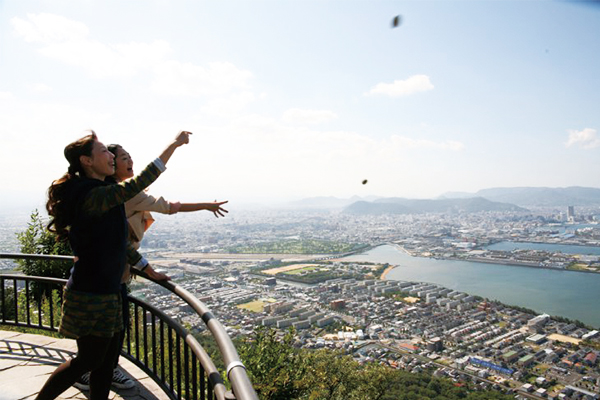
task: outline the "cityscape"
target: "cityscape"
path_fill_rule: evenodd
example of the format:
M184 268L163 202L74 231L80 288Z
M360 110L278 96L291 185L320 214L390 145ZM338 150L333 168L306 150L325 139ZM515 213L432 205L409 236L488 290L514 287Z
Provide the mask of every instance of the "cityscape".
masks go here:
M600 399L600 188L598 184L600 137L600 53L598 43L600 0L543 1L172 1L130 2L9 0L2 2L0 54L7 54L0 64L0 131L4 162L0 219L0 253L21 253L19 233L46 232L35 216L43 218L48 187L66 172L74 178L78 156L65 159L65 146L93 130L103 145L118 144L129 156L128 169L134 176L160 154L168 167L148 190L173 202L179 213L142 218L146 228L140 250L151 265L208 306L239 348L265 331L286 345L292 336L296 354L345 354L368 372L371 366L395 376L441 377L448 388L439 399L458 393L493 398L583 400ZM129 284L133 296L158 307L210 349L211 336L191 308L159 285L138 277ZM225 218L175 205L227 199ZM179 131L193 134L174 153L165 149ZM0 259L2 274L21 273L11 255ZM50 234L30 247L55 245ZM366 374L369 386L378 379Z
M472 381L482 388L492 388L528 398L575 399L597 399L600 385L600 337L598 324L580 321L566 315L551 315L516 304L507 304L492 298L449 288L431 281L388 279L396 266L391 263L354 261L352 257L382 246L390 246L416 259L442 259L495 264L508 268L517 266L542 273L547 270L599 278L600 249L599 208L592 206L544 209L525 212L491 212L444 214L374 215L350 215L339 209L281 209L239 210L222 219L200 214L161 216L145 236L142 251L154 267L171 276L173 280L208 305L232 337L250 337L257 326L269 327L282 334L294 329L296 346L310 349L327 348L342 350L360 362L378 361L391 367L416 372L425 371L460 382ZM131 284L134 294L165 309L170 316L190 325L200 335L205 326L190 309L158 286L149 284L140 279ZM15 216L4 219L2 251L19 252L14 233L25 228L26 220L15 226ZM552 251L549 246L579 246L580 254ZM529 249L511 249L505 243L528 245ZM13 267L9 261L2 260L4 271ZM493 249L502 243L507 249Z

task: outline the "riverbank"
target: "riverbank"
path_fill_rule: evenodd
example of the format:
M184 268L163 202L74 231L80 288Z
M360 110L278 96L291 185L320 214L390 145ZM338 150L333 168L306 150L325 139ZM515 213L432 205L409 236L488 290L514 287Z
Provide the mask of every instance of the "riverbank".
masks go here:
M447 257L428 257L416 254L410 251L398 244L391 242L386 243L386 245L392 246L402 252L412 257L416 257L428 259L432 259L454 261L460 261L476 263L496 264L509 266L533 268L555 270L555 271L582 272L592 274L600 274L600 271L582 269L562 268L545 265L539 265L539 263L515 260L511 259L493 259L482 257L461 258Z
M578 269L562 268L543 265L536 264L534 263L522 262L511 260L493 259L481 257L474 257L468 259L452 258L448 258L448 260L457 260L469 262L475 262L497 264L511 266L522 267L537 268L571 272L580 272L596 274L600 273L599 271L595 271L582 269Z
M380 280L385 280L388 273L393 270L397 266L388 266L383 272L380 277Z
M351 262L366 262L396 266L386 274L385 279L390 280L434 283L449 289L459 291L508 304L526 308L540 312L581 321L591 326L600 327L600 316L597 312L597 306L600 302L600 274L588 274L564 273L563 270L534 268L510 268L506 265L458 260L446 260L422 257L411 257L397 245L383 245L360 255L350 257L342 261Z

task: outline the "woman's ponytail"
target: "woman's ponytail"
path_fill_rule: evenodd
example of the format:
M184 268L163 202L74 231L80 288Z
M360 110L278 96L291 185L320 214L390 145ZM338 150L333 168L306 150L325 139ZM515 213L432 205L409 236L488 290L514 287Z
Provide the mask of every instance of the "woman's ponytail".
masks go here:
M69 201L71 198L71 185L74 180L79 179L85 175L80 162L80 156L91 156L94 143L97 139L96 135L92 130L90 134L66 146L64 152L65 157L69 163L68 171L62 177L57 180L53 181L48 190L48 199L46 205L46 209L50 217L50 221L47 227L49 231L56 233L59 240L63 240L67 239L70 225L72 224L74 212L72 205Z

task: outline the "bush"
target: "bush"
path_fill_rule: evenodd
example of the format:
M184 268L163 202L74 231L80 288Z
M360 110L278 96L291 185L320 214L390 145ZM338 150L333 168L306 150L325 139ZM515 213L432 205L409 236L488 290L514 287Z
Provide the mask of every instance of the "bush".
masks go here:
M56 236L53 232L48 231L38 211L34 210L30 217L30 221L26 230L17 234L18 241L20 242L20 253L27 254L62 255L73 255L69 245L67 241L58 241ZM27 275L34 276L41 276L67 279L72 263L61 261L29 260L17 260L18 269Z

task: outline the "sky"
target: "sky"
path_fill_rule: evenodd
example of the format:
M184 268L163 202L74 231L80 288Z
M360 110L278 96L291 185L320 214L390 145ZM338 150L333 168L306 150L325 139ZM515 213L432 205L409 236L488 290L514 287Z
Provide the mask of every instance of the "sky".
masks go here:
M0 155L2 160L0 210L43 208L47 187L67 170L63 147L93 129L104 144L119 143L132 155L136 172L159 155L180 129L193 132L190 144L177 150L164 173L150 189L150 193L181 202L227 200L232 204L269 204L319 196L366 196L434 198L448 192L475 192L484 188L527 186L565 187L572 186L600 187L600 6L590 3L539 1L243 0L239 1L93 0L0 0ZM391 21L398 15L400 23L394 28Z

